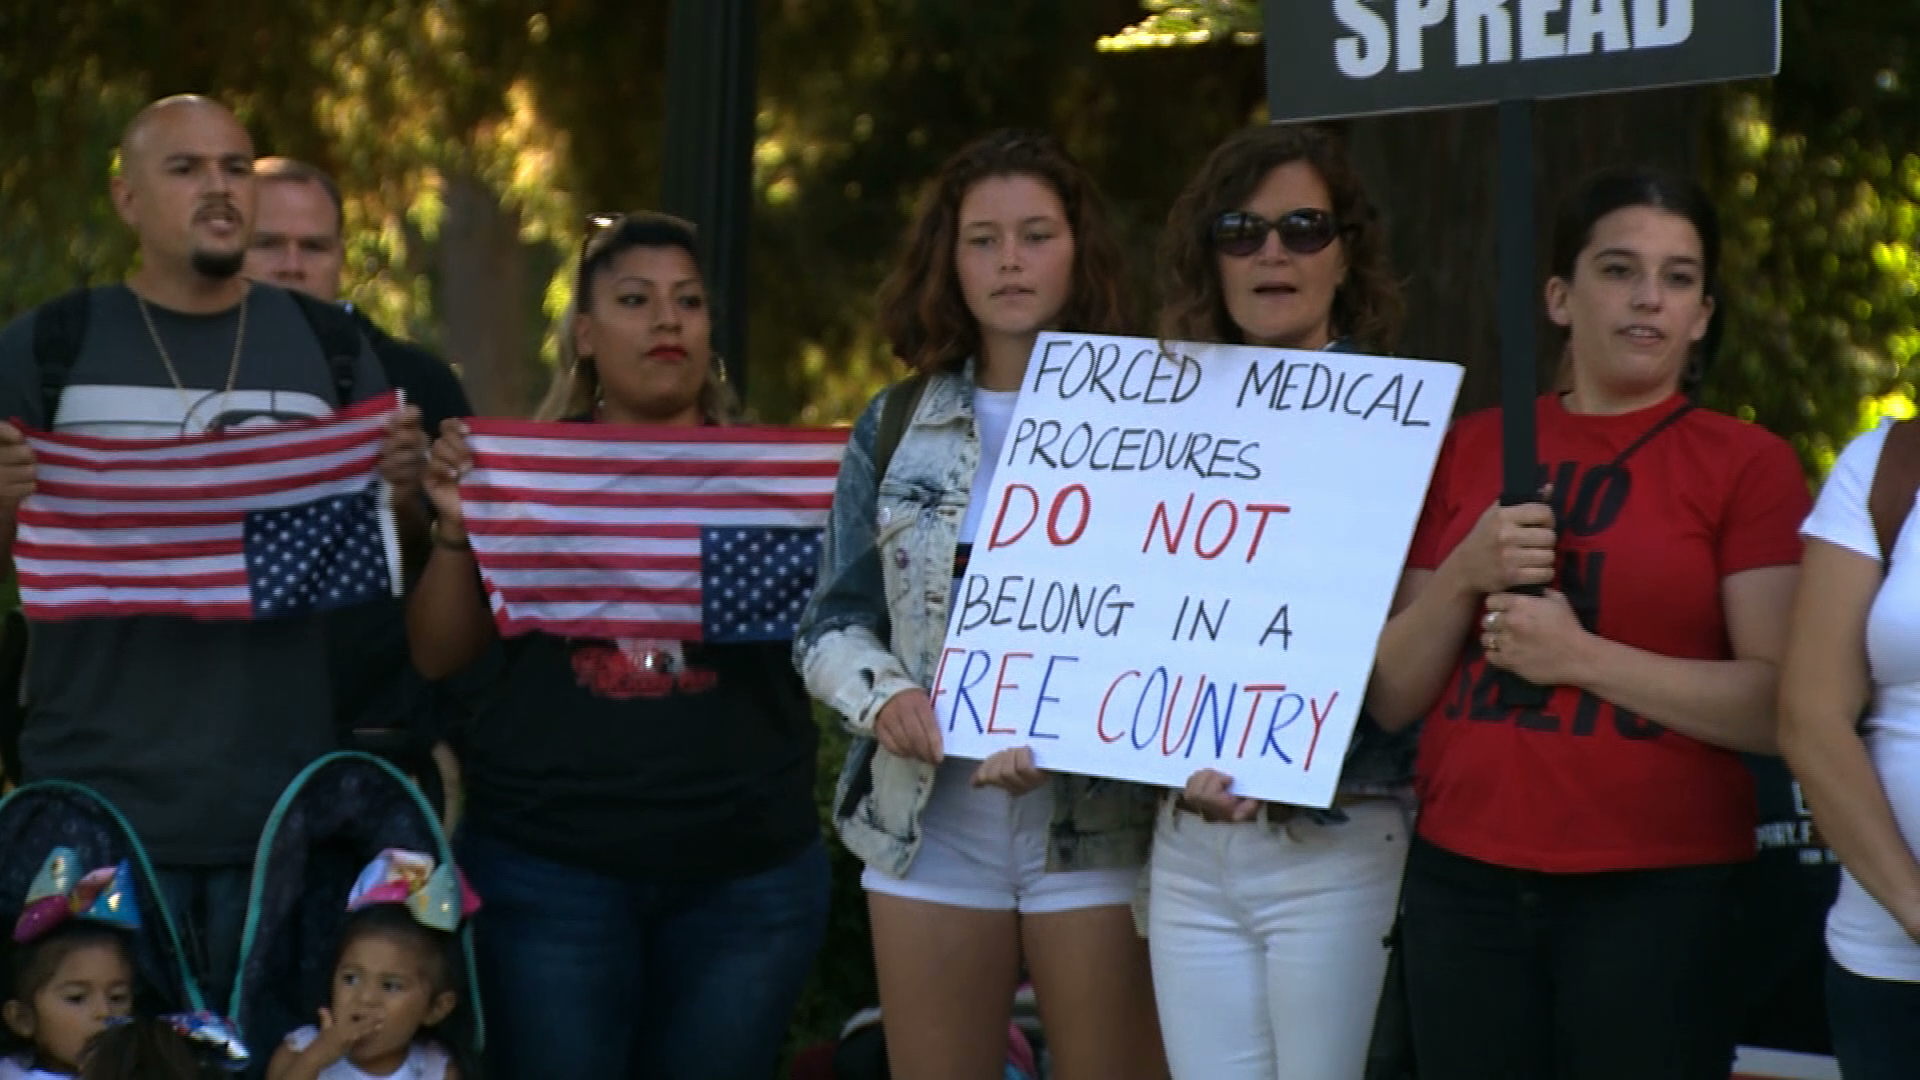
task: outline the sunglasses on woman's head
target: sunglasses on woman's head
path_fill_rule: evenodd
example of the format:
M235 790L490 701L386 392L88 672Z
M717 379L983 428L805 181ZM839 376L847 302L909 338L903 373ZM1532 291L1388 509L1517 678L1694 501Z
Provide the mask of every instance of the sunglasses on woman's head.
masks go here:
M1268 231L1278 232L1283 248L1296 255L1312 255L1327 248L1342 231L1330 212L1316 208L1303 208L1290 211L1273 222L1249 211L1234 210L1223 213L1214 222L1211 235L1213 249L1220 254L1235 257L1255 255L1264 245Z
M583 228L583 236L578 258L583 259L593 240L607 230L619 224L626 215L619 212L598 212L587 215Z

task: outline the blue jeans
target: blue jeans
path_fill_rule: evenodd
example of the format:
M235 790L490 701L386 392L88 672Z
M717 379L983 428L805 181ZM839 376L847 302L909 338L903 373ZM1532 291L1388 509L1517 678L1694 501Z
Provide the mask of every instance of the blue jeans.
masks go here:
M684 884L614 877L547 860L469 828L458 838L460 864L486 906L475 922L481 993L487 1017L489 1073L502 1078L593 1077L605 1080L771 1080L790 1018L825 933L830 877L825 848L819 840L782 865L738 879Z
M1826 979L1827 1005L1835 1053L1846 1080L1909 1080L1920 1075L1920 984L1874 979L1852 973L1829 960Z
M227 1015L238 967L240 946L250 897L252 867L193 867L159 866L155 871L173 920L181 935L185 958L202 991L208 1009Z

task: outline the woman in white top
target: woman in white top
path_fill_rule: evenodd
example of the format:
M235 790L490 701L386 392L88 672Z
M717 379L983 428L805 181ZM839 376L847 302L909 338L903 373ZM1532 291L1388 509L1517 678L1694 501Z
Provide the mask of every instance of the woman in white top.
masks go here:
M1154 1080L1165 1075L1146 952L1129 910L1152 827L1152 793L1139 785L1038 771L1030 748L1004 749L981 762L948 755L927 687L937 681L952 595L968 561L1037 335L1049 329L1112 333L1124 330L1123 265L1091 180L1052 138L1006 130L977 140L946 162L917 211L900 262L881 292L879 327L919 377L881 393L856 423L837 483L820 582L796 635L796 658L811 693L840 712L855 737L834 805L841 839L862 860L891 1075L902 1080L996 1080L1006 1069L1009 1011L1022 971L1031 977L1058 1080ZM896 406L891 448L881 437Z
M1856 439L1840 456L1802 530L1807 545L1780 689L1779 745L1802 786L1821 832L1844 866L1841 890L1828 919L1828 1011L1842 1071L1849 1080L1920 1077L1920 634L1920 532L1893 521L1880 523L1895 539L1889 566L1869 506L1890 423Z
M1152 847L1149 928L1152 965L1169 1062L1175 1080L1358 1080L1363 1072L1389 957L1386 941L1394 923L1408 845L1414 736L1388 734L1363 714L1348 751L1331 809L1259 803L1232 793L1230 776L1202 769L1164 803ZM1170 211L1160 257L1162 338L1307 350L1382 352L1393 338L1401 303L1381 224L1339 138L1321 127L1259 125L1231 135L1203 164Z

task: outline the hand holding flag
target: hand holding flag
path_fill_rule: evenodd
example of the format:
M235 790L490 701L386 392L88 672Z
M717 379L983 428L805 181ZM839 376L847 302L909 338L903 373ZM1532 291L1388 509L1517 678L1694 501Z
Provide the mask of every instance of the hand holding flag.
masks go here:
M13 512L33 490L35 479L35 460L33 451L21 429L11 423L0 421L0 511Z

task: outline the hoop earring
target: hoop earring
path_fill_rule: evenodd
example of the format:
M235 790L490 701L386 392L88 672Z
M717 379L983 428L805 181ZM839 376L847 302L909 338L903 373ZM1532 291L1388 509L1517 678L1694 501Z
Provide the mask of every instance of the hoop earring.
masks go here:
M598 379L593 367L594 357L590 354L576 357L568 373L570 395L580 387L583 374L595 375L592 390L593 404L598 405L604 401L604 388Z

